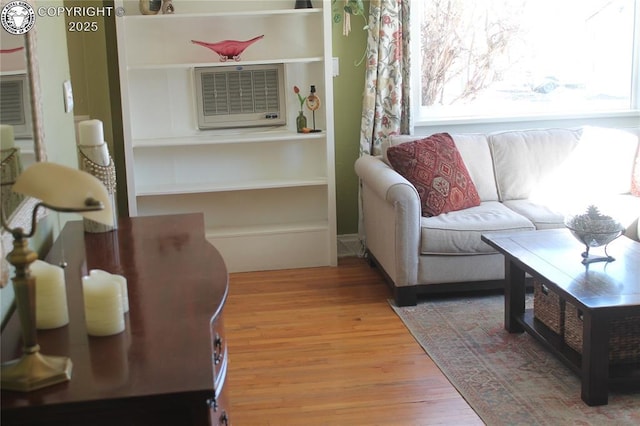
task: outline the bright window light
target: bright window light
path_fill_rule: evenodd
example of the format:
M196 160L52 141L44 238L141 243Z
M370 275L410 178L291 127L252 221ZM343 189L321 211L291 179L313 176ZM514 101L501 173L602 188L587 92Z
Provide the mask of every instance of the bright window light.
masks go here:
M631 111L639 108L637 96L639 83L638 54L640 48L638 0L421 0L412 2L413 23L412 37L421 57L416 56L412 81L414 105L418 105L418 119L516 117L543 115L547 116Z

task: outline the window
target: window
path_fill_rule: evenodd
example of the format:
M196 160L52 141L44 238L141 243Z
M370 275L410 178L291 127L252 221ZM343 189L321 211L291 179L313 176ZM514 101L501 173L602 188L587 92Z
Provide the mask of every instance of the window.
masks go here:
M497 121L520 118L632 113L637 118L640 101L640 27L640 0L413 0L412 5L412 44L422 56L413 60L412 85L416 122L439 120L478 120Z

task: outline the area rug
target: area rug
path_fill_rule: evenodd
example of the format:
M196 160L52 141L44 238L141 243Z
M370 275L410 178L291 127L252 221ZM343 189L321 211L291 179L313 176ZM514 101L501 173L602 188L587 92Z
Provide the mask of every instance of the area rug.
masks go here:
M588 407L580 398L580 381L576 374L557 359L528 334L510 334L504 330L504 300L502 295L481 295L468 297L431 299L420 302L416 307L398 307L390 300L392 307L418 342L484 422L491 425L640 425L640 391L615 389L610 392L608 406ZM526 304L531 307L532 298L528 296Z

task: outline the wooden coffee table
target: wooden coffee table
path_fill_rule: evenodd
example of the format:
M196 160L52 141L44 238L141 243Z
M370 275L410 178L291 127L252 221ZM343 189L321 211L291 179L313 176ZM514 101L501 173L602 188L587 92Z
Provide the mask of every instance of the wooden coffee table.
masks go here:
M501 234L484 234L482 240L505 255L505 329L511 333L528 332L580 375L582 384L581 397L588 405L603 405L608 403L608 391L610 382L619 381L638 383L640 379L640 364L609 364L609 332L612 321L640 315L640 244L626 237L621 237L609 244L608 251L616 260L612 262L591 264L586 266L581 263L584 248L566 229L558 229ZM567 346L560 335L554 333L534 317L532 310L525 310L525 273L541 280L562 299L578 308L583 314L583 342L582 355Z

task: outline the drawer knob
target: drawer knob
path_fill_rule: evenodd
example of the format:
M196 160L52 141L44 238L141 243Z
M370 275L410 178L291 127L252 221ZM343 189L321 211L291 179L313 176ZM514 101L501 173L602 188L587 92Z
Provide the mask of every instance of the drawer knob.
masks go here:
M229 424L229 420L226 411L223 411L223 412L219 418L219 420L218 424L221 425L228 426Z
M208 398L206 401L207 405L214 411L217 411L218 407L218 403L216 398L215 397L213 398Z
M214 341L214 364L217 365L221 362L222 358L222 347L223 341L221 337L217 332Z

